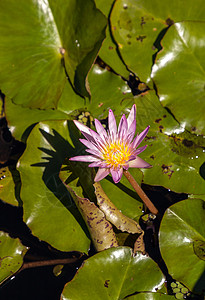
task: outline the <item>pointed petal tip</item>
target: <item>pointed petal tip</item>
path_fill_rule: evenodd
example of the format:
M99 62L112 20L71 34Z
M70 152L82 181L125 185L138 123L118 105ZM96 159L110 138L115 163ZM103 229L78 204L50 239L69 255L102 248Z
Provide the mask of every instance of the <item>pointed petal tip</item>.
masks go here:
M107 176L110 172L111 171L107 168L99 168L96 175L94 179L95 182L98 182Z
M74 123L78 129L82 132L89 133L89 128L87 126L80 122L76 120L73 120Z
M151 168L152 166L141 158L137 156L135 160L133 160L129 161L129 167L134 168Z
M130 110L134 110L134 113L136 113L136 104L133 104L132 109Z
M112 167L110 170L114 183L119 183L122 177L123 173L123 168L118 169L120 170L114 170Z

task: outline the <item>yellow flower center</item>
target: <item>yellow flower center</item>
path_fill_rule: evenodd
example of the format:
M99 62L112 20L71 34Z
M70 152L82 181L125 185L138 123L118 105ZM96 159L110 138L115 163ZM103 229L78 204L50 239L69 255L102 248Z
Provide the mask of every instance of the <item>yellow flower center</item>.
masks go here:
M122 143L111 143L113 144L109 144L105 149L103 153L103 157L107 164L108 164L114 167L119 167L125 164L128 160L130 156L130 151L128 146Z

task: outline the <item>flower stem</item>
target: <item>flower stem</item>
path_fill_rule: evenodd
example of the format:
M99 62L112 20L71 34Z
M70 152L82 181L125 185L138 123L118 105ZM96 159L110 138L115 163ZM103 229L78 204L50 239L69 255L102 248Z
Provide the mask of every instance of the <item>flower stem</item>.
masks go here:
M160 214L159 213L157 209L151 201L138 184L135 180L133 176L127 170L123 170L123 172L125 176L128 180L135 190L146 206L152 214L156 215Z

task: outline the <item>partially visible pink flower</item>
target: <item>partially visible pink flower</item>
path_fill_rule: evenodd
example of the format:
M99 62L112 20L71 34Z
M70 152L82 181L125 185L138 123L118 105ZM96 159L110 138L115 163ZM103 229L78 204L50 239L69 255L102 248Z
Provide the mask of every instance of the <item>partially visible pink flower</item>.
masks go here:
M95 119L95 125L97 132L96 132L79 122L75 120L75 124L84 136L87 139L79 139L87 148L86 151L92 155L77 156L69 159L72 161L77 161L90 162L89 167L99 167L98 171L94 179L96 182L101 180L110 173L111 173L114 182L118 183L121 179L123 173L123 169L128 170L128 168L148 168L152 166L137 156L146 149L147 145L136 149L148 133L150 125L141 133L134 138L136 127L136 105L134 104L127 119L123 113L118 128L117 127L115 117L112 110L109 110L108 121L108 131L105 130L99 120Z

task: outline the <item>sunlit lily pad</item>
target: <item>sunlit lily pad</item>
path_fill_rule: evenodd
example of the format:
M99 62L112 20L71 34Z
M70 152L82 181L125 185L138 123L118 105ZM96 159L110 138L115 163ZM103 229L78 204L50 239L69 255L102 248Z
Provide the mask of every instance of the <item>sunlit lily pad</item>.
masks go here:
M197 293L202 293L205 285L205 275L204 277L205 261L204 253L205 251L205 228L204 224L205 212L205 201L198 199L188 199L173 205L166 212L163 218L160 228L160 237L159 239L162 256L168 268L170 275L177 280L185 285L190 290Z
M189 130L197 134L205 134L204 128L205 92L204 88L205 82L204 42L205 36L205 22L193 22L187 21L174 24L168 31L162 41L163 48L157 56L156 62L152 70L152 77L157 87L160 100L163 106L168 107L180 123Z
M1 66L0 83L2 91L16 103L26 107L43 109L52 108L56 108L64 88L69 76L70 81L75 89L82 95L89 95L85 85L87 74L96 56L102 42L105 36L105 30L107 22L105 16L95 7L95 3L91 0L86 1L82 0L66 2L62 0L54 1L42 1L22 0L20 4L16 1L10 0L0 4L0 31L1 39L0 58Z
M176 22L187 20L201 21L205 21L204 12L204 8L199 11L198 7L203 7L203 0L198 0L195 2L190 1L186 2L186 5L182 2L175 0L171 2L168 0L163 1L157 0L156 1L148 0L137 1L133 0L120 0L115 2L111 15L111 28L114 39L118 46L118 50L129 70L135 73L142 81L147 82L152 85L150 81L150 75L154 57L159 48L159 42L165 33L167 28ZM176 90L176 84L173 89Z
M14 239L10 237L7 233L1 232L0 233L0 282L4 281L5 279L9 277L17 271L22 266L23 262L23 257L26 251L26 247L22 245L18 239Z
M121 59L118 52L117 51L117 45L114 43L112 34L111 32L110 23L108 20L108 25L106 31L106 37L98 54L101 59L117 73L127 79L128 79L129 75L129 71L127 70L126 66ZM109 16L113 7L114 0L106 0L108 1L101 0L95 0L96 5L98 9L99 9L103 12L105 16L109 18Z
M126 247L119 247L106 250L88 259L78 271L73 280L65 286L62 296L62 300L79 300L83 299L86 300L90 299L101 300L119 300L135 292L146 291L153 291L161 287L164 281L163 275L157 265L148 257L138 253L137 255L133 257L131 249Z

